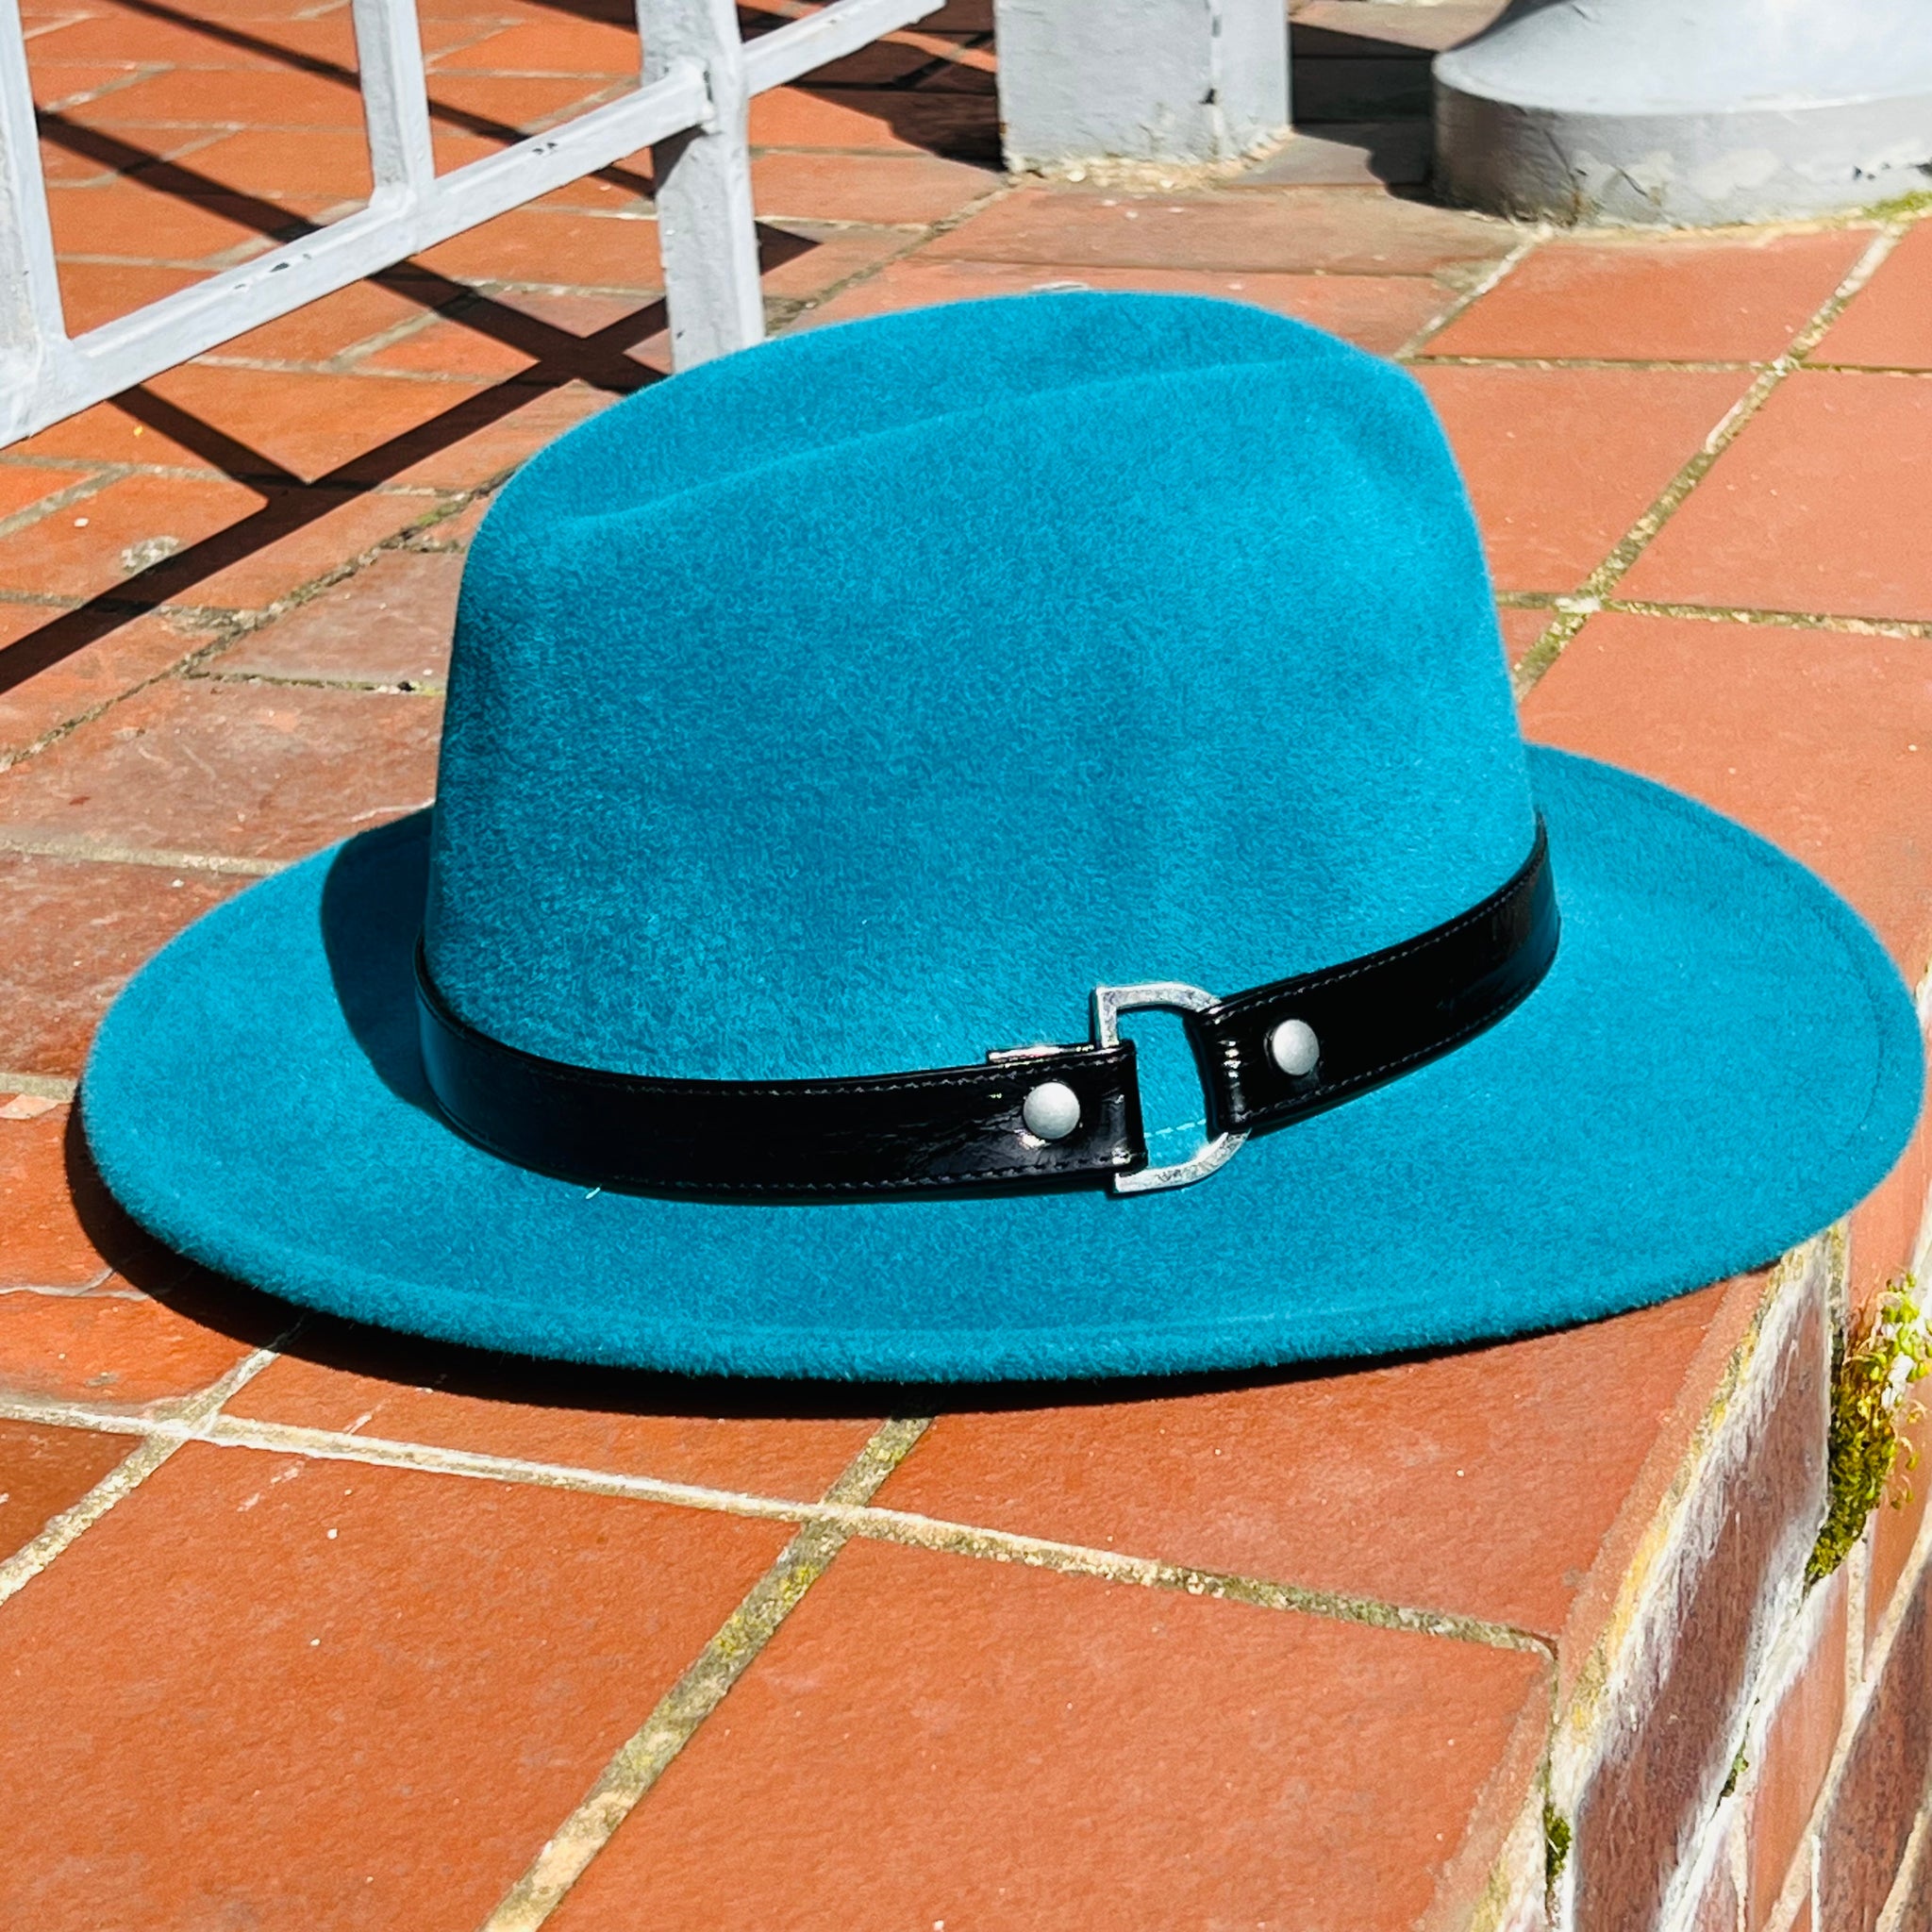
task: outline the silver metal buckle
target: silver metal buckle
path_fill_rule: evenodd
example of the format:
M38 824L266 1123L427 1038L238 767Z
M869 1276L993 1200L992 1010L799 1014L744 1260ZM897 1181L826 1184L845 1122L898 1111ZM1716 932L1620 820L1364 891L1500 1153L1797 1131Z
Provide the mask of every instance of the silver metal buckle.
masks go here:
M1111 1048L1120 1044L1118 1019L1123 1012L1146 1009L1200 1012L1216 1006L1215 996L1196 987L1177 982L1151 982L1135 985L1095 987L1092 995L1092 1041L1095 1047ZM1248 1138L1243 1132L1224 1132L1211 1139L1188 1161L1110 1176L1113 1191L1122 1195L1184 1187L1203 1179L1224 1164Z

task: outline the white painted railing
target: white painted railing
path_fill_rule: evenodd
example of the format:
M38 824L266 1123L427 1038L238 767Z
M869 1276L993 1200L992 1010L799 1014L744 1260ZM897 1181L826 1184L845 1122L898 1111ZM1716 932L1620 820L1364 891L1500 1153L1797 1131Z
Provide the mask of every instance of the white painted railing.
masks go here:
M732 0L637 0L643 76L638 91L439 178L433 164L425 79L414 0L352 0L374 187L366 208L294 242L72 339L64 326L18 0L0 0L0 446L646 146L653 146L660 249L675 366L685 367L761 339L763 327L746 135L748 100L939 9L944 0L841 0L742 44Z

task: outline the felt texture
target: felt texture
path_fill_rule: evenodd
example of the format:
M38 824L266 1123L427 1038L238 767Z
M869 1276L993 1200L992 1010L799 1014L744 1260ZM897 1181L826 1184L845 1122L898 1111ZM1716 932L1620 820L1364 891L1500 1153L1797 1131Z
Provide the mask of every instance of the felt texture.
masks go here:
M1091 986L1168 978L1231 991L1388 945L1456 915L1500 887L1527 857L1534 824L1489 588L1468 505L1426 399L1406 375L1303 325L1228 303L1080 294L961 305L773 343L641 393L555 445L515 479L475 540L460 602L441 769L427 953L439 987L464 1021L531 1053L632 1072L745 1079L852 1074L978 1060L988 1049L1082 1038ZM932 375L967 367L970 389Z
M1076 294L968 305L830 328L712 363L606 411L526 465L477 534L464 581L437 808L258 885L191 927L139 975L107 1017L83 1082L83 1123L106 1180L139 1221L194 1258L308 1307L523 1354L733 1374L963 1380L1231 1368L1471 1341L1609 1313L1768 1259L1856 1204L1903 1148L1922 1091L1912 1005L1871 933L1820 881L1738 826L1625 774L1520 743L1474 523L1439 428L1407 377L1307 328L1230 304ZM435 1115L417 1067L410 950L422 927L438 982L462 1018L525 1049L588 1064L690 1077L802 1077L965 1062L994 1047L1083 1039L1092 984L1176 977L1224 994L1406 939L1484 898L1524 858L1542 808L1565 933L1550 977L1515 1014L1450 1056L1319 1118L1256 1138L1207 1183L1172 1193L737 1206L624 1196L526 1174L463 1142ZM1199 1139L1200 1090L1173 1019L1136 1019L1153 1158L1176 1160Z
M1885 1172L1910 1130L1921 1091L1917 1024L1893 969L1860 921L1812 876L1748 833L1647 782L1561 754L1534 750L1529 762L1548 823L1565 935L1548 980L1518 1011L1454 1054L1332 1112L1252 1141L1209 1181L1174 1192L800 1206L719 1206L597 1192L514 1169L458 1140L428 1109L415 1057L409 962L429 856L424 818L380 829L243 893L192 925L138 976L107 1017L83 1084L84 1126L107 1182L141 1223L194 1258L299 1303L356 1319L510 1352L706 1373L921 1380L1143 1374L1253 1365L1461 1342L1604 1315L1764 1262L1851 1207Z

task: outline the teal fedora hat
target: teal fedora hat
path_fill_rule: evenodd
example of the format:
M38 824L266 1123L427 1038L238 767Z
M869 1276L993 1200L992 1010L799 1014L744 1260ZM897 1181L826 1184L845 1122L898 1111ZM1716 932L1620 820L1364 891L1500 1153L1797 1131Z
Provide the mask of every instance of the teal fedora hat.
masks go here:
M1817 878L1731 822L1627 773L1521 742L1473 517L1437 423L1407 375L1308 328L1250 308L1192 299L1070 293L959 306L821 330L711 363L614 406L530 461L482 524L466 565L435 809L324 852L208 913L141 972L106 1018L82 1084L83 1126L107 1184L141 1224L194 1259L312 1309L525 1356L748 1375L943 1381L1228 1369L1463 1342L1607 1315L1763 1262L1848 1210L1887 1172L1913 1127L1923 1078L1913 1006L1873 935Z

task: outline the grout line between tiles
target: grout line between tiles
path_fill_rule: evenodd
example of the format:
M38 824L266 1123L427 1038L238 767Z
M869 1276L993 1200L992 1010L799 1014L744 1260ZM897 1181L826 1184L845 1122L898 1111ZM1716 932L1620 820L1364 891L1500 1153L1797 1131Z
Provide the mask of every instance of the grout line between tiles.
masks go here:
M386 682L340 676L281 675L245 670L225 670L216 658L204 668L195 668L183 672L185 681L248 688L341 691L390 695L445 697L446 686L434 679Z
M782 333L802 316L816 311L851 289L873 280L891 267L961 225L1013 191L1016 184L1009 178L996 175L993 187L964 208L933 223L921 225L841 223L821 225L837 228L873 226L900 229L907 237L904 246L885 257L861 266L807 299L799 302L774 333ZM773 223L787 220L817 222L818 217L789 217L768 213L760 219ZM766 301L785 302L787 298L767 296Z
M1797 1869L1807 1842L1815 1859L1858 1745L1866 1736L1866 1721L1877 1700L1897 1642L1932 1565L1932 1512L1928 1512L1920 1528L1873 1641L1864 1646L1859 1679L1850 1687L1830 1757L1806 1822L1797 1857L1767 1924L1782 1919L1789 1904L1791 1916L1784 1923L1792 1924L1806 1898L1814 1896L1816 1869L1806 1876Z
M29 1096L55 1102L72 1101L77 1090L77 1081L72 1077L45 1075L27 1073L0 1071L0 1093Z
M1723 454L1734 442L1773 394L1803 363L1844 309L1903 239L1905 227L1895 223L1878 230L1860 256L1779 358L1766 365L1678 472L1582 585L1574 597L1519 662L1511 679L1519 702L1528 693L1635 563Z
M215 1416L223 1404L276 1357L277 1346L254 1350L214 1382L180 1405L176 1418L182 1428L145 1432L138 1447L69 1508L51 1519L34 1538L0 1564L0 1605L23 1588L74 1543L76 1539L137 1488L193 1435L193 1430Z
M1473 286L1394 351L1391 359L1404 363L1421 355L1424 345L1492 290L1554 232L1547 225L1540 225L1497 262Z
M1741 359L1697 359L1624 357L1612 358L1446 355L1433 356L1424 353L1406 358L1425 369L1470 368L1540 371L1554 370L1591 370L1650 373L1707 373L1739 374L1759 371L1771 365L1764 361Z
M1590 615L1601 611L1687 620L1741 626L1792 628L1836 634L1932 640L1932 620L1782 609L1733 605L1701 604L1527 591L1496 591L1494 599L1499 608Z
M618 1750L579 1805L563 1822L484 1923L480 1932L535 1932L730 1690L850 1539L851 1531L833 1521L813 1521L803 1525L633 1736ZM858 1505L869 1499L929 1425L928 1418L892 1419L881 1425L825 1494L825 1501Z
M1673 603L1651 600L1607 598L1600 600L1599 608L1622 613L1693 620L1750 626L1785 627L1842 634L1913 639L1932 639L1932 621L1897 618L1870 618L1849 615ZM1557 606L1578 600L1557 600Z
M1901 1857L1891 1889L1874 1925L1874 1932L1913 1932L1909 1916L1924 1874L1928 1839L1932 1839L1932 1794L1923 1798Z
M126 864L167 870L265 877L285 870L289 861L121 845L76 836L55 835L40 838L18 838L0 831L0 855L42 858L59 860Z
M337 584L359 574L381 555L393 550L408 550L477 500L490 496L505 479L500 475L473 488L456 492L391 491L385 494L423 494L428 507L423 516L365 550L297 586L267 605L249 612L214 608L174 605L158 607L130 606L130 621L158 608L176 613L215 633L186 651L175 663L137 680L99 703L76 712L27 743L8 750L0 747L0 773L39 755L130 698L167 679L189 675L245 638Z
M0 1396L0 1417L130 1434L159 1434L208 1444L595 1493L764 1520L832 1525L848 1534L935 1551L1324 1617L1330 1620L1552 1656L1550 1640L1504 1623L1361 1595L1221 1572L862 1504L831 1492L818 1502L791 1500L658 1478L222 1414L193 1424L179 1418L95 1409L82 1403Z

